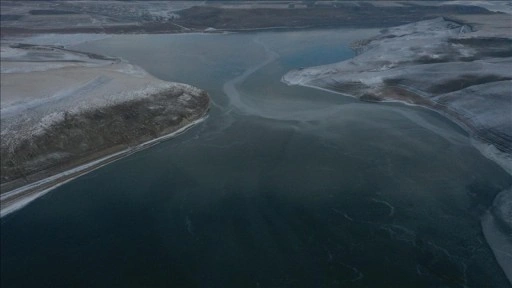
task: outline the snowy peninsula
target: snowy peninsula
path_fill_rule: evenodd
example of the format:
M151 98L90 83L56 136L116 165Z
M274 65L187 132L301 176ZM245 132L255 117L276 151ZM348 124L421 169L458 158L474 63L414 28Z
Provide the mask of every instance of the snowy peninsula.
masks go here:
M141 68L116 58L70 50L60 46L40 45L13 43L3 43L1 49L1 160L2 216L19 208L41 193L73 178L184 130L206 117L209 106L209 98L206 92L189 85L162 81L150 75Z
M290 85L302 85L326 89L371 102L396 101L427 107L439 112L457 123L465 129L474 137L475 146L485 155L512 174L512 73L510 69L512 62L512 30L500 29L487 25L476 28L465 24L440 17L392 28L383 29L379 35L373 38L357 42L353 46L358 54L355 58L334 64L293 70L283 76L282 81Z

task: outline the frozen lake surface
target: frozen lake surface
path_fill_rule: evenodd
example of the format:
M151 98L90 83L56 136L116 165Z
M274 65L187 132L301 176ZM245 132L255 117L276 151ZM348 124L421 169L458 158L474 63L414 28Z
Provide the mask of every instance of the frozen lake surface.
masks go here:
M336 94L304 87L288 87L279 80L290 69L337 62L354 56L348 46L352 40L364 38L376 31L316 30L316 31L210 35L194 34L172 35L120 35L71 47L80 50L123 58L163 80L187 83L208 91L212 99L210 117L183 135L120 160L63 185L20 210L1 218L1 285L7 287L103 286L108 287L148 286L155 287L440 287L505 287L509 285L482 233L479 217L492 205L495 195L512 185L512 177L476 150L463 130L432 111L399 104L370 104Z

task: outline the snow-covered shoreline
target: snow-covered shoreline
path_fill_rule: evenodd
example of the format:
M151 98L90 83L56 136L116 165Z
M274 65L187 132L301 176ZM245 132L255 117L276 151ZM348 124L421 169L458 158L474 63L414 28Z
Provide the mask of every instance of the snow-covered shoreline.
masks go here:
M363 42L358 55L347 61L315 67L292 70L283 76L281 81L288 85L299 85L328 91L363 100L375 102L395 102L423 107L436 112L458 125L470 135L471 144L483 155L512 175L512 109L510 59L507 55L511 38L510 29L496 29L488 23L480 25L480 31L476 31L471 27L461 23L442 18L438 18L383 30L381 35ZM493 205L481 218L482 230L488 243L491 247L499 264L512 284L512 254L504 252L512 247L512 238L508 237L497 225L496 211L507 211L502 217L511 217L512 189L507 189L497 196ZM512 231L511 221L502 221L509 231ZM495 53L502 48L503 52Z
M512 74L509 70L510 58L490 58L477 41L505 41L501 36L493 40L492 34L482 40L473 34L471 27L442 18L437 18L384 30L380 35L364 42L364 51L350 60L316 67L302 68L290 71L282 77L281 81L288 85L297 85L325 90L363 100L379 102L398 102L407 105L421 106L439 113L460 126L472 136L472 143L483 155L496 163L512 175L512 157L509 152L503 150L510 146L509 140L512 123L512 107L512 102L506 94L512 85ZM481 30L475 35L482 35Z
M493 251L496 259L502 268L509 281L512 283L512 235L508 233L512 230L512 187L507 190L504 190L496 197L490 210L483 215L481 219L482 230L486 240ZM498 221L499 222L507 227L499 227Z
M2 204L0 211L0 217L3 217L24 207L34 200L63 185L75 179L102 167L137 152L148 148L162 142L173 138L183 133L204 121L209 117L206 113L203 117L193 121L173 132L168 134L143 143L131 148L125 149L107 156L79 166L41 180L18 188L0 195L0 200ZM39 190L46 186L50 187Z
M484 156L495 163L503 169L509 174L512 175L512 157L508 154L500 151L490 144L484 142L472 137L470 142L474 148L475 148ZM471 129L462 122L446 113L443 113L443 111L437 110L431 107L409 101L393 99L384 99L378 102L381 103L399 103L407 106L420 107L435 112L444 117L448 120L453 122L471 135ZM333 90L319 86L302 83L299 86L315 89L357 99L360 99L357 96ZM293 85L286 82L286 80L282 78L282 82L288 85Z
M86 41L105 39L109 35L91 35L87 37L78 37L67 35L40 35L2 42L1 130L2 187L0 216L6 215L21 208L38 197L73 179L116 160L177 135L205 119L209 108L208 94L200 89L186 84L163 81L154 77L141 68L121 59L72 50L54 44L72 45Z

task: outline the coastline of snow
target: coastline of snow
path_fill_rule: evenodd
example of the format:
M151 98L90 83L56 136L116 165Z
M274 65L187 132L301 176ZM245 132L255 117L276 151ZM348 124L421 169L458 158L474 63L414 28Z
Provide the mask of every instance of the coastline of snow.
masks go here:
M359 53L356 57L342 62L315 67L296 69L285 74L281 81L288 85L298 85L322 88L371 102L392 101L423 106L438 112L456 122L473 136L475 146L484 155L495 162L508 172L512 174L512 92L512 73L509 69L512 59L509 55L511 51L512 36L503 39L503 30L497 30L495 35L490 30L474 31L470 26L442 18L438 18L382 30L381 35L354 43L354 49Z
M353 47L359 55L351 59L337 63L315 67L295 69L282 76L281 81L288 85L300 85L327 90L371 102L386 102L391 101L422 106L438 112L459 125L470 134L472 145L486 157L512 175L512 72L509 67L512 62L512 29L510 20L505 28L487 19L477 25L478 31L467 25L442 18L438 18L382 30L380 35L370 39L356 42ZM488 243L491 247L500 265L512 284L512 240L510 236L512 229L512 190L508 189L497 196L491 209L481 219L482 228Z
M1 150L2 192L1 216L11 213L58 186L94 169L181 133L205 119L209 108L209 97L205 91L187 84L168 82L155 78L139 67L120 59L70 50L63 47L2 42L1 69Z

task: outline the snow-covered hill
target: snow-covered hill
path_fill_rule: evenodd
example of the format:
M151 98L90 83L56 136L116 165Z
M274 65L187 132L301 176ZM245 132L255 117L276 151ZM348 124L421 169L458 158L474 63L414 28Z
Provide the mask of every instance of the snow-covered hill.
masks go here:
M494 34L490 31L474 31L470 26L442 18L436 18L393 28L385 29L376 37L355 43L354 48L359 53L355 58L329 65L293 70L283 76L282 81L290 85L303 85L328 89L368 101L399 101L429 107L447 116L469 131L476 138L475 145L485 154L512 174L512 80L512 37L503 37L503 29Z
M209 105L209 99L206 92L186 84L166 82L153 77L141 68L116 58L69 50L61 47L41 45L12 44L2 46L1 63L1 168L2 193L49 177L122 151L129 151L143 143L165 136L190 125L205 116ZM2 209L7 201L2 197ZM38 190L30 187L31 192ZM60 180L54 179L55 184Z

